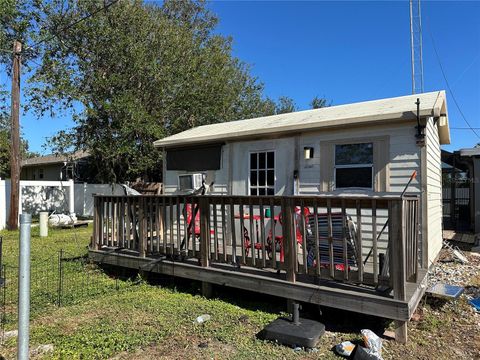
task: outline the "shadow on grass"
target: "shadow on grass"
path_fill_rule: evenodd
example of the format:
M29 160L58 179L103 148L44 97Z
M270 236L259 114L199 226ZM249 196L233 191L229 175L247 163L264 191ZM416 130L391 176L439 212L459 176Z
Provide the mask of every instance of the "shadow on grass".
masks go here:
M343 310L304 303L302 306L301 317L319 321L325 325L326 331L360 335L360 329L369 329L381 336L391 321L383 318ZM287 310L287 303L286 299L269 295L218 285L213 285L213 298L221 300L248 310L259 311L273 314L284 315ZM142 276L145 281L152 285L169 289L175 291L187 293L193 295L201 295L201 282L156 273L144 272ZM134 280L139 278L139 271L134 269L130 269L108 265L102 265L102 269L111 277L125 280L129 279Z
M286 300L282 298L277 297L219 285L213 285L213 290L212 297L238 306L248 310L258 310L268 313L276 313L280 314L282 311L286 311ZM193 280L181 278L150 272L144 272L140 274L139 270L125 268L108 265L101 265L101 267L106 274L114 279L129 280L135 281L140 276L151 285L158 286L174 291L186 293L193 295L201 295L201 282Z

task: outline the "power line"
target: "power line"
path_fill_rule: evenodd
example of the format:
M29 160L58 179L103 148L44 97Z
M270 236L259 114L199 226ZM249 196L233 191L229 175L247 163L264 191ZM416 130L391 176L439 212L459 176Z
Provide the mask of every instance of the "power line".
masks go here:
M118 2L120 1L118 0L113 0L109 3L104 5L103 7L96 10L77 20L72 23L61 29L60 28L60 32L64 32L84 21L107 9ZM31 49L37 46L58 36L59 35L54 33L52 36L48 37L37 42L30 46L25 50L27 50Z
M458 103L446 76L446 74L438 53L436 46L430 27L428 27L430 39L431 39L434 51L436 58L441 70L442 75L445 81L447 87L450 93L456 107L470 130L480 139L480 135L477 132L470 124L466 118Z
M480 130L480 128L475 127L477 128L461 127L450 127L450 129L457 130L470 130L474 129L476 130Z

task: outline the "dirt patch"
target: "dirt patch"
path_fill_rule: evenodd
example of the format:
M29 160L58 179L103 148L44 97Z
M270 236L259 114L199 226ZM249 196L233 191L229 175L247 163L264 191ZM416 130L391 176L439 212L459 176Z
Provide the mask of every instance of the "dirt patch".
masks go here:
M217 340L207 340L196 337L187 337L180 339L174 339L157 344L153 344L147 347L136 350L134 353L123 352L111 358L110 360L117 360L136 359L140 360L155 359L168 359L172 360L191 359L229 359L235 354L236 349L233 345L223 343Z

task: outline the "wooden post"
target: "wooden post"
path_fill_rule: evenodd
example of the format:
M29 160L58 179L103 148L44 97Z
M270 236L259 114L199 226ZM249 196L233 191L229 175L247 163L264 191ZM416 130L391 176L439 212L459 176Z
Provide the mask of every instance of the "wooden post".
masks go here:
M146 241L147 243L146 232L146 223L147 219L145 215L145 208L146 204L145 199L143 196L139 198L139 206L138 217L139 237L138 241L139 251L139 256L141 257L145 257L146 255L146 250L147 246Z
M401 199L395 201L390 201L389 206L389 230L390 254L390 265L391 263L390 276L395 298L397 300L406 301L406 286L405 282L406 278L405 255L405 242L404 238L405 230L405 225L403 213L403 200ZM407 321L395 320L395 340L403 344L407 342Z
M20 173L21 169L20 156L19 113L20 101L20 71L22 44L15 39L13 47L12 83L11 96L11 147L10 162L11 176L10 211L8 221L8 227L10 230L14 230L18 229L19 197L20 197Z
M209 243L210 239L209 218L210 214L209 203L208 198L203 197L199 197L200 226L200 263L201 267L209 267ZM207 298L211 297L212 293L212 287L210 283L206 282L202 282L202 295Z
M283 234L283 246L285 254L284 257L286 272L286 280L295 283L296 281L296 263L294 246L296 246L294 215L294 204L291 198L283 198L281 203L283 218L283 226L282 230ZM287 299L287 311L292 313L293 307L293 299Z
M90 247L94 250L98 250L99 248L99 240L100 242L99 233L99 208L98 210L99 204L99 198L94 195L94 206L93 211L94 209L93 228L92 237Z

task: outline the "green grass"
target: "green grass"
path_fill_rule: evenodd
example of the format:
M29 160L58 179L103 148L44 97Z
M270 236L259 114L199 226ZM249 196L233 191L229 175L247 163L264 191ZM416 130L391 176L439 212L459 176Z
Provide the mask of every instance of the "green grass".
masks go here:
M206 299L198 295L198 283L168 279L159 285L152 285L142 281L118 281L95 265L79 262L65 262L64 267L66 279L62 307L55 306L57 266L45 266L58 258L58 251L62 248L69 257L86 255L92 228L73 230L50 230L49 238L38 238L38 228L33 228L31 245L32 268L43 269L36 274L31 288L32 306L30 348L46 344L54 344L54 352L42 356L46 359L152 359L157 358L188 359L337 359L331 348L342 341L359 339L359 328L374 326L379 320L324 308L326 325L338 331L329 331L320 341L317 353L295 352L290 348L259 340L256 335L263 327L282 313L284 303L268 297L223 288L216 299ZM480 338L476 329L477 324L466 301L459 301L458 306L432 310L427 303L422 321L409 325L409 344L401 345L392 341L384 341L384 359L431 358L445 359L454 358L478 358ZM4 262L13 269L18 264L18 232L0 232L4 239ZM0 354L9 360L16 357L16 341L13 337L0 347ZM7 330L16 327L15 296L7 304ZM211 315L211 320L202 325L193 323L196 317L205 313ZM7 288L14 294L16 290L16 278L8 276ZM87 280L98 285L97 289L91 289Z
M72 230L50 230L49 238L39 238L38 228L32 228L31 251L32 269L43 269L37 274L32 273L32 297L31 347L42 344L53 344L55 351L50 354L45 354L43 358L64 359L107 359L117 354L120 358L156 358L162 356L177 358L273 359L282 358L317 358L318 354L308 353L296 354L290 349L256 339L256 334L267 324L280 314L279 305L260 304L256 298L238 299L233 295L229 302L217 299L209 300L195 294L195 286L183 286L188 292L179 292L173 286L163 287L150 285L144 282L119 281L107 275L95 265L87 264L79 269L79 262L66 262L64 267L69 283L75 290L71 292L65 291L71 298L65 297L62 307L55 306L56 276L58 268L55 264L60 248L69 256L81 256L86 254L92 228ZM8 268L16 268L18 261L18 232L0 232L4 240L4 262ZM85 271L99 285L100 291L81 295L85 290ZM13 294L7 304L11 306L7 323L7 329L16 327L16 313L13 307L16 299ZM9 339L4 346L2 355L12 359L15 355L16 339ZM205 313L210 314L212 319L202 325L194 324L195 317ZM9 278L8 289L14 294L16 290L16 278L13 273ZM47 282L54 281L50 292ZM200 342L208 344L206 348L199 347Z
M31 237L31 314L33 319L46 312L55 310L59 300L63 306L82 302L89 298L96 297L106 293L116 292L118 288L130 287L131 282L119 282L111 278L94 265L89 263L86 257L88 241L91 233L91 228L84 228L72 230L50 229L49 238L39 238L38 227L33 227ZM19 235L18 231L12 232L4 231L0 233L3 238L3 275L6 280L6 285L0 292L0 301L5 304L2 319L7 329L15 328L17 319L18 269ZM64 251L62 258L74 258L76 261L61 261L62 276L60 278L60 250Z

